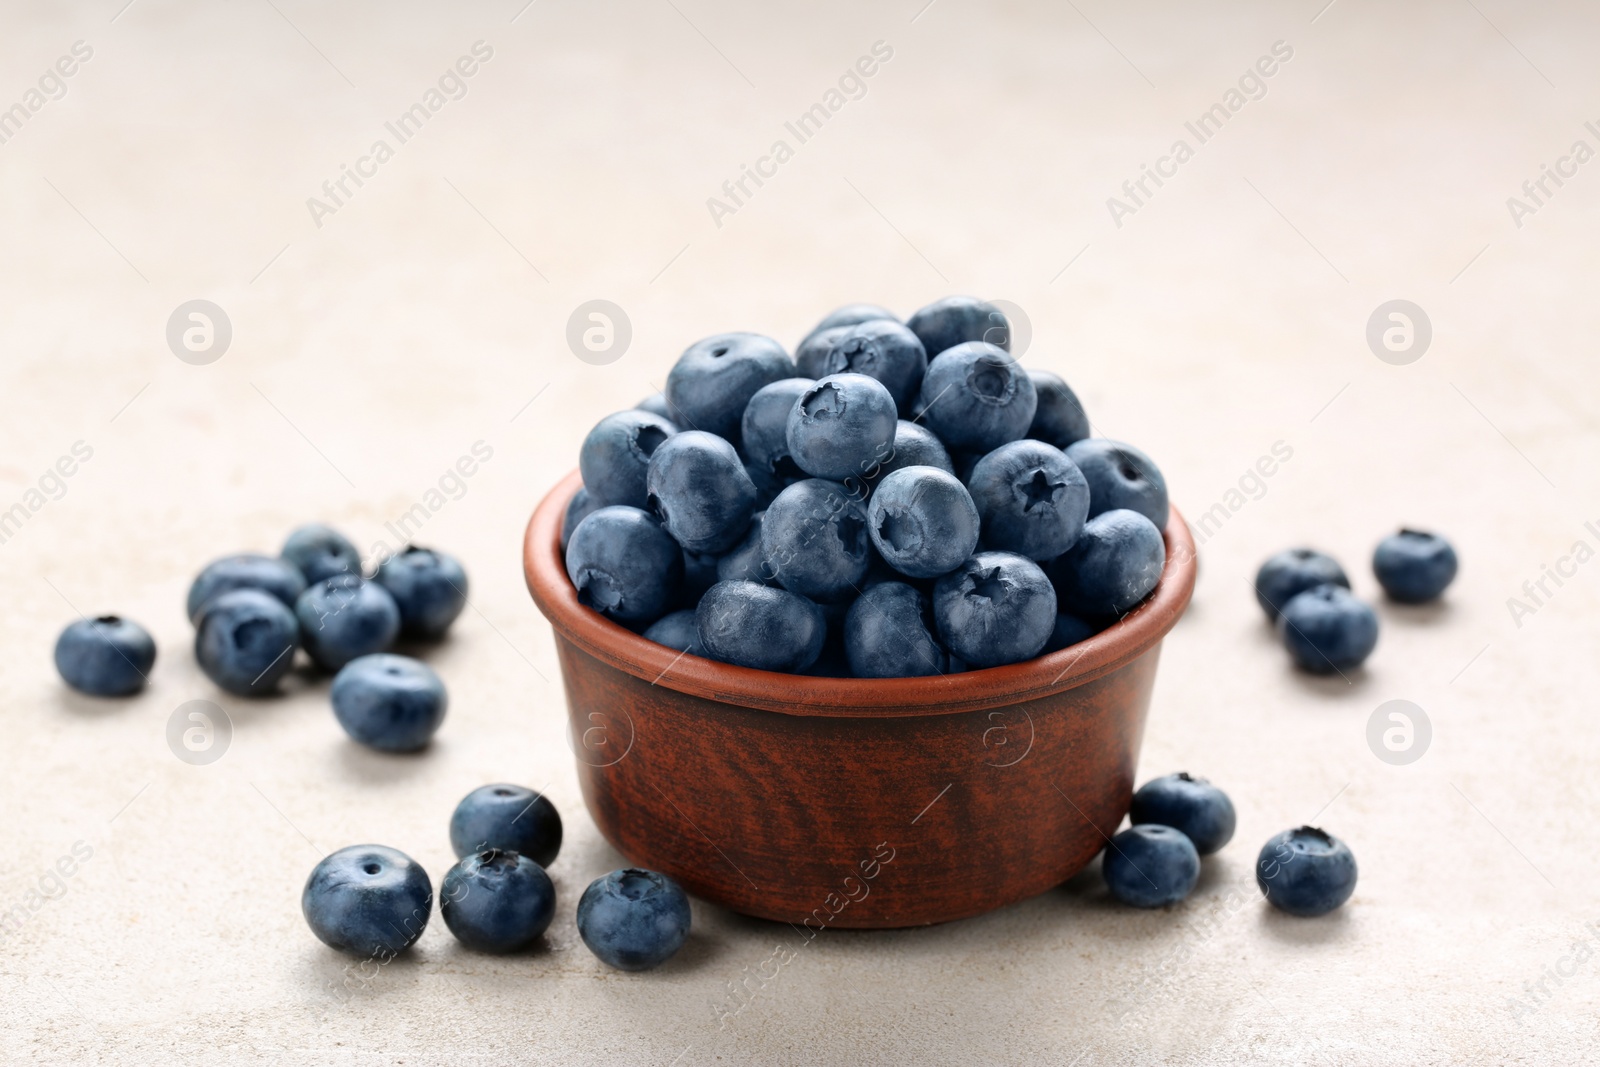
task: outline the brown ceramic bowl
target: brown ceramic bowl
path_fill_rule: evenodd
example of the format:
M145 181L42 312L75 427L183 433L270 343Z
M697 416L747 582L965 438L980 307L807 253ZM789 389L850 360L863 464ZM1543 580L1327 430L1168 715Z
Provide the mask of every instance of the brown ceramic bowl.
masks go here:
M1125 619L1085 642L1022 664L936 677L874 680L815 678L733 667L654 644L581 605L566 575L558 543L564 508L581 483L575 471L548 493L527 527L523 557L528 588L555 631L581 785L589 811L604 836L631 862L675 877L690 893L745 914L809 926L881 928L928 924L976 915L1045 891L1071 877L1096 855L1127 811L1161 643L1189 602L1195 578L1194 544L1175 509L1165 532L1168 556L1164 578L1149 599Z

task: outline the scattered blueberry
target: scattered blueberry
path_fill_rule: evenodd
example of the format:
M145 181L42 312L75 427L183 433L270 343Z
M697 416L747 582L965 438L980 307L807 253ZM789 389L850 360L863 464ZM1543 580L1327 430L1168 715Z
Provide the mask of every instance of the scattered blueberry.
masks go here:
M668 374L665 393L669 407L681 414L680 429L705 431L737 443L741 416L754 393L769 383L798 375L794 361L775 340L758 334L737 332L714 335L689 346Z
M292 531L281 550L281 556L301 571L307 585L341 574L361 574L360 556L354 545L339 532L324 524L306 524Z
M796 402L815 383L811 378L798 377L780 380L758 390L747 406L741 420L742 439L747 465L754 466L779 479L790 480L806 476L791 458L787 435L788 420Z
M293 612L274 596L256 589L238 589L209 599L196 622L195 655L204 673L221 688L236 695L257 695L273 691L294 662L294 650L300 643L299 625Z
M847 494L840 484L820 479L807 479L786 487L763 514L761 538L762 553L775 579L787 590L815 599L837 601L856 591L865 574L871 553L866 512L861 503Z
M683 580L683 552L655 517L639 509L615 506L600 508L579 523L568 546L565 559L568 576L577 590L579 602L614 620L625 623L647 623L661 616L678 598Z
M1089 514L1091 518L1113 510L1128 509L1144 515L1160 530L1164 530L1169 516L1168 495L1164 477L1151 459L1143 452L1129 445L1103 438L1089 438L1070 445L1065 453L1079 468L1087 481L1090 495Z
M966 488L951 474L935 467L911 466L887 474L867 504L867 528L874 546L889 565L909 577L930 578L950 573L971 555L978 542L981 516Z
M746 581L724 581L710 588L696 610L697 637L706 657L740 666L796 674L811 666L821 653L827 627L820 607L803 596L781 589Z
M584 485L591 497L606 505L623 505L644 508L646 501L646 474L651 458L658 447L677 432L677 427L667 420L648 412L635 409L609 415L599 421L586 437L580 449L579 466Z
M848 372L866 375L879 381L890 393L900 414L908 414L928 365L927 355L920 340L905 326L891 319L875 319L861 322L837 337L824 362L825 374L830 375Z
M561 553L566 553L573 532L581 521L594 511L604 506L588 492L587 487L580 487L570 501L564 513L560 542Z
M649 626L642 635L648 640L679 651L699 655L698 634L695 610L684 609L667 614Z
M1046 653L1055 651L1072 646L1090 638L1103 628L1094 622L1066 612L1058 612L1051 636L1044 649Z
M329 947L354 955L371 958L393 956L413 944L425 929L431 914L432 885L424 869L403 852L380 845L355 845L338 850L316 864L302 892L302 911L314 934Z
M547 869L557 857L563 840L563 826L558 811L548 798L533 790L517 785L498 783L479 787L468 794L458 803L451 817L449 829L452 848L458 859L488 849L511 851L525 856Z
M788 450L796 466L813 477L841 481L848 476L863 476L866 470L892 456L898 418L895 403L888 390L874 378L854 373L841 373L819 379L800 395L788 414L787 431Z
M960 568L938 580L934 594L934 615L942 644L972 668L986 668L1022 661L1038 655L1052 635L1057 613L1056 594L1041 568L1030 559L1009 553L981 552L965 561Z
M913 313L905 323L921 342L930 361L954 346L969 342L985 342L1006 350L1010 348L1010 331L1008 319L995 305L972 297L950 296L939 300Z
M1340 565L1330 555L1308 548L1296 548L1280 552L1268 558L1260 567L1255 578L1255 591L1258 602L1271 621L1276 621L1284 605L1301 593L1320 585L1331 584L1349 588L1349 581Z
M425 664L407 656L379 653L353 658L338 671L331 686L330 697L335 717L351 738L374 749L390 752L413 752L426 746L444 719L448 702L445 687L435 672Z
M1142 601L1157 586L1165 564L1165 546L1161 534L1150 519L1137 512L1119 508L1089 519L1074 546L1051 563L1050 573L1064 611L1099 619L1120 618Z
M1354 855L1344 842L1318 828L1303 826L1277 834L1264 845L1259 855L1256 874L1258 885L1272 905L1292 915L1310 917L1326 914L1344 904L1354 892L1358 873Z
M234 589L251 588L269 593L291 608L305 588L306 580L298 568L283 559L249 553L223 557L207 565L194 580L187 595L186 612L192 623L208 601L216 596Z
M900 582L888 581L877 584L866 590L850 605L844 624L843 649L853 676L864 678L887 678L924 676L944 673L947 657L930 632L931 609L928 597L918 589Z
M373 579L393 597L399 611L402 632L412 637L436 639L444 634L463 610L467 601L468 582L463 566L453 557L440 551L409 545L403 551L380 564Z
M383 586L346 572L324 579L309 586L297 601L295 609L305 647L313 660L326 670L336 671L357 657L386 650L392 645L400 630L400 613L394 599Z
M703 431L685 431L676 435L658 447L647 470L648 506L660 520L665 531L686 549L698 552L722 552L737 544L745 532L756 500L755 488L732 445L727 440Z
M63 680L74 689L92 696L124 696L133 694L143 687L156 658L156 647L149 633L137 623L114 615L105 615L93 619L83 618L68 625L59 636L54 649L54 663Z
M596 957L613 968L632 972L655 968L676 953L687 938L692 921L687 895L674 881L654 871L631 868L611 872L588 885L577 906L577 925L581 938Z
M1075 393L1059 375L1043 369L1029 369L1038 399L1037 408L1028 432L1028 437L1043 441L1063 451L1076 442L1091 437L1091 428L1085 410Z
M1378 636L1378 619L1372 608L1358 599L1344 586L1324 584L1297 595L1284 606L1278 621L1278 633L1296 664L1311 673L1334 673L1359 666L1375 648Z
M547 930L555 914L556 890L542 866L517 852L488 849L462 858L446 874L440 886L440 913L451 933L467 948L485 953L510 953L528 948Z
M1448 541L1436 534L1408 529L1402 529L1382 540L1376 548L1373 559L1373 568L1378 581L1390 598L1403 603L1424 603L1438 598L1455 578L1458 568L1457 555Z
M953 451L989 452L1005 443L1025 437L1037 410L1037 397L1032 380L1007 352L993 345L980 342L967 342L948 349L931 361L920 390L921 420Z
M1129 819L1133 825L1157 824L1174 828L1188 837L1199 854L1206 855L1217 851L1231 840L1236 827L1236 813L1228 795L1205 779L1193 777L1185 771L1147 781L1133 796Z
M1090 487L1076 465L1055 447L1038 440L1021 440L1008 443L988 453L974 466L967 483L982 524L982 539L986 548L1017 553L1036 560L1050 560L1071 548L1081 535L1090 505Z
M1110 893L1121 902L1137 907L1154 908L1174 904L1186 898L1196 883L1200 869L1199 854L1190 839L1177 829L1162 825L1144 824L1133 826L1115 835L1108 844L1103 856L1102 873Z

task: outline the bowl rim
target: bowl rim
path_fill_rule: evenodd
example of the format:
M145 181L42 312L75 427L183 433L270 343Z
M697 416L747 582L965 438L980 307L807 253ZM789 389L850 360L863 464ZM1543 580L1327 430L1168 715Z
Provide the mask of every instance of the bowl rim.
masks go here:
M1085 641L1018 664L936 676L884 679L826 678L766 671L721 663L659 645L582 605L567 575L560 547L560 532L568 502L582 485L580 472L573 470L548 491L529 519L523 543L524 574L529 593L558 636L602 662L648 683L711 701L794 716L864 718L952 714L1014 705L1077 687L1115 671L1151 650L1172 629L1191 599L1196 577L1195 546L1187 524L1174 506L1165 529L1166 565L1156 589L1127 616Z

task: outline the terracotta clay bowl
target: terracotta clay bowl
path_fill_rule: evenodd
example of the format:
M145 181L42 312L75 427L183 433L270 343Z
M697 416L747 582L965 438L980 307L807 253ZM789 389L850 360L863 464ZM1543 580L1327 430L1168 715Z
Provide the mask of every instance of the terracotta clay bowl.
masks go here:
M1126 813L1162 641L1190 600L1195 578L1194 545L1175 509L1166 529L1167 569L1156 591L1133 613L1088 641L1022 664L936 677L872 680L803 677L726 665L659 646L580 605L558 548L564 508L581 483L576 471L553 488L531 517L524 544L525 575L533 599L554 628L584 800L600 831L631 863L667 873L694 895L743 913L809 927L901 928L974 916L1045 891L1071 877L1095 856Z

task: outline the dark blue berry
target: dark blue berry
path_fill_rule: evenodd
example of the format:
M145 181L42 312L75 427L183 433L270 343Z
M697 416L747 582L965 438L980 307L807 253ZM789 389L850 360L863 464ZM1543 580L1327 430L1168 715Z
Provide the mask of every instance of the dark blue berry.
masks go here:
M1028 436L1045 442L1063 451L1078 441L1091 437L1090 423L1078 397L1061 377L1047 370L1029 369L1028 373L1034 382L1038 403Z
M565 556L567 573L577 591L579 602L614 620L630 624L645 624L661 616L678 600L683 580L683 552L657 519L641 509L613 506L599 509L583 520L574 531Z
M467 602L468 582L464 569L458 560L445 553L416 546L410 546L380 564L373 579L393 596L400 615L402 632L410 636L430 640L440 638L465 608Z
M1458 568L1457 555L1448 541L1435 534L1403 528L1382 540L1377 547L1373 559L1373 570L1380 584L1390 598L1402 603L1424 603L1438 598L1455 578Z
M928 358L932 360L952 347L969 342L985 342L1006 350L1010 349L1010 331L1008 319L995 305L972 297L953 296L944 298L918 310L907 319L906 324L922 343Z
M1081 535L1090 504L1090 487L1076 465L1053 446L1037 440L1021 440L1005 444L984 456L974 467L967 482L982 525L982 537L985 548L1016 553L1037 560L1050 560L1071 548Z
M1152 908L1175 904L1188 896L1197 881L1200 868L1199 854L1190 839L1179 831L1168 826L1145 824L1134 826L1115 835L1108 844L1103 857L1102 873L1110 893L1121 902L1137 907Z
M901 414L909 414L927 367L927 355L920 340L905 326L891 319L875 319L861 322L837 337L824 361L825 374L858 373L877 379L888 390Z
M195 654L202 671L220 688L237 695L256 695L272 692L293 664L295 648L300 644L300 633L295 614L274 596L256 589L240 589L214 596L205 605L196 623Z
M901 582L880 582L868 589L851 604L844 622L843 649L853 676L864 678L910 677L943 674L946 666L946 655L930 632L931 608L929 599L922 591Z
M400 630L400 613L393 597L380 585L354 574L340 574L312 584L298 600L295 609L304 645L313 660L326 670L336 671L357 657L384 651L392 645Z
M1008 353L994 345L970 341L948 349L931 361L920 390L921 419L951 450L987 453L1005 443L1025 438L1038 406L1033 381Z
M688 898L676 882L654 871L631 868L611 872L590 884L577 905L577 925L581 938L596 957L613 968L628 971L641 971L656 967L675 954L687 938L692 921Z
M591 497L606 505L646 506L646 474L651 458L658 447L679 429L665 418L636 409L609 415L599 421L586 437L580 449L579 465L584 485Z
M1151 459L1133 446L1103 438L1090 438L1070 445L1065 453L1081 470L1090 488L1089 514L1091 518L1112 510L1127 509L1145 515L1160 531L1165 529L1169 513L1168 495L1164 477Z
M761 533L765 512L761 511L752 516L750 527L743 541L717 560L716 571L717 579L721 581L738 580L761 582L769 584L775 580L775 573L766 561L762 548Z
M1052 635L1057 613L1056 595L1043 571L1030 559L1009 553L983 552L971 557L957 570L939 580L934 591L934 615L941 643L970 667L985 668L1018 662L1037 656Z
M570 501L564 512L560 543L562 554L566 553L572 534L580 522L594 511L604 506L588 492L587 487L580 487Z
M435 672L421 661L405 656L381 653L358 656L340 669L333 682L330 697L336 719L352 739L382 752L412 752L426 746L445 718L448 702L445 687Z
M1315 674L1341 672L1359 666L1375 648L1378 636L1378 620L1374 610L1341 585L1324 584L1293 597L1284 607L1278 621L1278 633L1296 665Z
M403 852L380 845L355 845L338 850L316 864L302 892L302 911L314 934L330 947L356 956L385 959L404 950L420 937L431 915L432 885L424 869Z
M837 483L820 479L807 479L787 487L764 512L761 530L761 551L774 579L791 592L818 600L839 601L856 592L865 574L871 553L866 512L860 501L852 497Z
M361 563L359 553L350 541L337 531L325 524L307 524L296 529L288 536L280 555L300 571L308 585L339 574L361 574Z
M805 338L797 348L794 356L798 373L802 376L813 379L828 375L829 356L835 343L852 329L854 324L842 324L815 330Z
M679 429L706 431L737 443L740 420L751 397L763 386L798 374L793 360L775 340L758 334L737 332L710 336L692 345L681 356L668 375L665 392L669 407L680 414Z
M1330 555L1308 548L1294 548L1277 553L1266 560L1258 570L1254 586L1258 602L1271 621L1276 621L1284 606L1297 595L1322 584L1331 584L1349 588L1349 580L1340 566Z
M649 465L647 480L649 509L660 519L664 529L687 550L698 552L723 552L737 544L745 532L756 501L756 490L731 443L708 432L684 431L669 439L657 449Z
M787 435L788 420L796 402L814 383L812 378L797 377L782 380L763 387L751 399L741 419L742 439L747 465L757 467L773 477L784 480L791 480L805 476L791 458Z
M854 373L841 373L819 379L801 394L789 413L787 427L788 450L796 466L813 477L840 481L851 476L863 476L867 470L892 456L898 418L895 403L888 390L874 378Z
M449 826L452 849L458 858L488 849L518 852L547 869L557 857L563 840L563 826L558 811L548 798L533 790L517 785L498 783L479 787L465 796L454 809Z
M1344 842L1318 828L1304 826L1277 834L1263 846L1258 858L1256 873L1257 883L1272 905L1292 915L1310 917L1326 914L1344 904L1354 892L1358 874L1357 865L1352 852Z
M1235 809L1226 794L1206 779L1193 777L1185 771L1147 781L1133 796L1129 817L1134 825L1157 824L1174 828L1188 837L1200 855L1215 853L1232 839L1236 826Z
M1047 653L1070 647L1090 638L1100 631L1103 627L1095 622L1064 612L1058 612L1052 634L1043 651Z
M1121 508L1095 517L1084 524L1083 533L1070 549L1050 564L1050 574L1064 611L1096 619L1120 618L1141 602L1157 586L1165 564L1165 546L1160 532L1145 515Z
M139 691L146 683L156 657L156 647L149 633L137 623L114 615L105 615L91 619L79 619L66 627L57 640L54 651L54 663L63 680L74 689L93 696L127 696Z
M740 666L796 674L811 666L821 653L827 627L820 607L803 596L781 589L746 581L724 581L710 588L696 610L697 633L703 656Z
M699 655L696 610L686 609L667 614L649 626L642 635L648 640L679 651Z
M556 891L544 868L528 857L515 852L489 849L464 857L448 871L440 886L440 913L451 933L467 948L485 953L510 953L528 948L547 930L555 914Z
M970 556L978 542L981 516L966 488L951 474L935 467L915 466L896 470L884 478L868 502L867 527L871 540L884 560L897 571L914 578L932 578L951 572Z
M258 589L274 596L291 608L306 586L306 580L298 568L285 560L258 554L248 553L223 557L207 565L194 580L187 595L186 610L191 623L197 618L205 604L216 596L234 589L247 588Z

